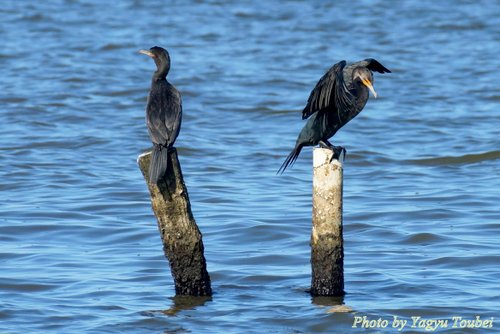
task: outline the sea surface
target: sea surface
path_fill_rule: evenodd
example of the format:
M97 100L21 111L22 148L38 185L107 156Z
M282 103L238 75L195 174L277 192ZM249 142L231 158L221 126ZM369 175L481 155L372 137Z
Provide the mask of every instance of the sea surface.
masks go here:
M33 1L3 0L0 9L0 269L0 333L426 333L428 320L448 320L448 325L434 329L441 333L500 333L500 79L500 2L487 0L351 1L138 1L64 0ZM305 149L294 166L282 175L275 174L292 147L303 124L300 114L315 83L331 66L341 60L354 61L374 57L393 72L374 76L379 99L370 98L363 112L339 132L331 141L348 149L344 167L345 298L310 298L310 269L312 149ZM183 94L184 119L177 147L194 214L202 234L214 295L208 299L175 298L173 282L163 250L146 185L136 163L137 156L151 147L143 113L155 63L136 51L158 45L168 48L173 62L168 78ZM453 328L454 318L492 320L492 329ZM409 321L399 332L395 320ZM413 329L413 317L421 317Z

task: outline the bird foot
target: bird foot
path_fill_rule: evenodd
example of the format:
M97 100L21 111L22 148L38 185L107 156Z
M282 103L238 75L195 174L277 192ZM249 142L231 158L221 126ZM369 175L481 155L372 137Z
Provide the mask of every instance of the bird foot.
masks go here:
M333 146L330 142L326 141L321 141L323 140L319 141L319 146L322 148L331 149Z
M171 146L170 146L167 144L155 144L159 146L160 151L164 150L168 150L166 151L169 152L171 151Z
M329 148L331 149L333 153L331 159L330 158L330 163L335 159L336 159L342 162L345 160L346 152L347 152L345 148L341 146L333 146L333 145Z
M327 142L320 141L319 144L320 147L325 148L332 150L333 153L331 158L330 159L329 163L330 163L335 159L340 160L342 163L345 159L346 153L347 152L345 148L341 146L335 146L330 143L331 142L325 141Z

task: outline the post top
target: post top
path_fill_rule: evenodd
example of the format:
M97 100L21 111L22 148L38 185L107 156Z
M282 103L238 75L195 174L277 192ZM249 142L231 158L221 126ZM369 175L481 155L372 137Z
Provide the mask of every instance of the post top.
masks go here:
M137 157L137 162L138 164L140 160L144 157L151 154L153 152L151 151L148 151L144 152Z
M343 164L342 162L337 159L332 159L333 151L330 149L318 147L313 149L313 167L316 168L325 164L326 164L330 163L342 168Z

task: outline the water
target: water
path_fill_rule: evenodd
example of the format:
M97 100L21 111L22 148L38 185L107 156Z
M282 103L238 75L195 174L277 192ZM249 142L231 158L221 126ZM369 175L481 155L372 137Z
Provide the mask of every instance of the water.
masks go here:
M495 318L491 334L500 328L499 279L500 180L498 58L500 34L500 5L494 1L339 1L334 4L318 1L255 2L199 1L172 2L124 1L114 4L93 0L26 2L6 0L0 8L1 115L0 168L0 321L1 333L321 333L398 332L394 330L351 328L356 316L387 319L399 318L450 319L454 316ZM371 99L362 113L335 136L334 142L348 148L344 185L345 274L347 295L342 299L312 299L306 292L310 283L311 150L306 148L293 168L281 176L274 175L291 148L303 124L299 115L314 84L331 65L343 59L353 61L370 57L378 59L394 73L374 77L379 99ZM212 299L194 302L174 298L173 284L150 206L149 194L134 159L150 146L144 121L145 101L154 64L136 50L162 45L170 51L173 66L169 78L184 95L184 121L177 145L197 224L202 231L215 294ZM482 330L446 328L439 332L478 333ZM346 304L353 312L331 312L336 304ZM403 332L426 332L406 327Z

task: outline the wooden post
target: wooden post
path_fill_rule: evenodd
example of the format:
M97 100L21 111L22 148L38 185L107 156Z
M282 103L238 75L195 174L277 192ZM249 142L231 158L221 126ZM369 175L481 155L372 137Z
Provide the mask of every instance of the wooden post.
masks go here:
M343 251L342 203L343 183L343 165L338 159L332 159L333 150L322 148L315 148L313 152L313 202L311 248L312 281L311 286L311 295L316 296L344 296Z
M172 148L169 154L168 167L165 175L158 185L149 183L149 167L151 159L151 152L146 152L138 157L138 164L148 186L150 192L153 210L156 216L165 254L170 264L171 272L174 279L176 295L205 296L211 296L212 294L210 278L206 266L202 236L193 217L186 187L184 183L181 169L176 149Z

